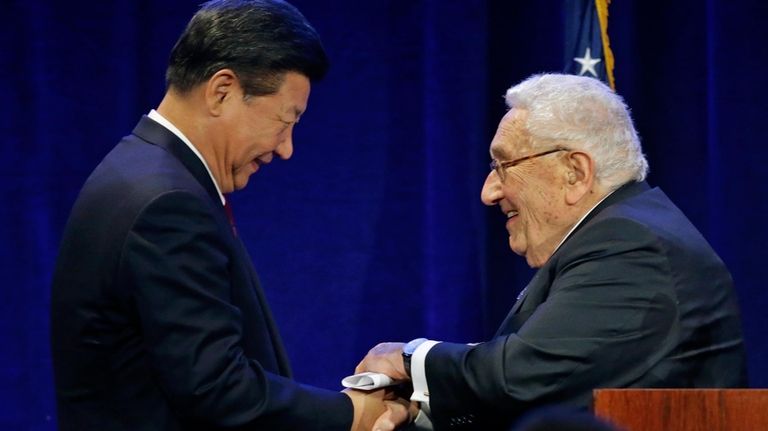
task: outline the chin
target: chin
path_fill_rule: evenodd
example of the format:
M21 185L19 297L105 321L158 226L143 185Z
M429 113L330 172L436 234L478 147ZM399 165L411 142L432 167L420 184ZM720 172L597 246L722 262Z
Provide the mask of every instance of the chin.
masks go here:
M510 236L508 240L508 244L510 249L516 254L520 256L525 256L525 248L522 247L518 244L516 244L514 239Z
M245 176L243 177L237 177L233 178L233 184L234 190L240 190L246 187L249 181L250 176Z
M249 172L245 169L241 169L233 172L232 181L233 186L235 190L240 190L246 187L248 183L251 176L254 172Z
M545 262L540 262L526 256L526 262L530 268L539 268L544 265L542 264Z

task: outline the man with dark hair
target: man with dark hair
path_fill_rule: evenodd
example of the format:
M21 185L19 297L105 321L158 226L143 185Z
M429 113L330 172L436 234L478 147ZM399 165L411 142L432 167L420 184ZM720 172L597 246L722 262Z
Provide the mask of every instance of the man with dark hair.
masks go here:
M157 109L141 119L131 134L120 141L88 178L73 208L63 236L52 287L52 347L59 423L61 430L177 430L230 428L347 430L367 426L384 408L381 394L341 393L305 386L292 381L288 360L252 264L234 229L225 195L246 186L250 176L275 156L288 160L292 153L292 129L306 109L311 81L322 78L329 66L318 35L297 9L279 0L216 0L203 5L174 46L167 74L168 91Z

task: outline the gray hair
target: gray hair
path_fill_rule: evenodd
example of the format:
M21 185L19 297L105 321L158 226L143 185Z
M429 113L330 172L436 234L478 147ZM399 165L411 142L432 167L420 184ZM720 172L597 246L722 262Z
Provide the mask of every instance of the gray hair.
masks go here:
M526 128L531 137L531 145L538 147L555 144L581 150L589 154L594 159L597 181L612 190L631 180L643 181L648 173L648 164L642 151L639 138L633 124L628 108L621 97L599 80L581 76L558 74L541 74L532 76L507 90L505 99L509 107L527 111Z

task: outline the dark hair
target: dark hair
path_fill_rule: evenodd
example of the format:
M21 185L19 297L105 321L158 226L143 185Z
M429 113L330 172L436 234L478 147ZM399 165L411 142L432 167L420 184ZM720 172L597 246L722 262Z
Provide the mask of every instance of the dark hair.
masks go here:
M171 52L166 78L166 86L183 94L207 80L221 69L229 68L238 76L245 96L257 96L273 94L278 91L286 72L299 72L312 81L321 80L328 68L328 60L318 35L301 13L293 6L281 0L213 0L203 4L200 9L192 18Z

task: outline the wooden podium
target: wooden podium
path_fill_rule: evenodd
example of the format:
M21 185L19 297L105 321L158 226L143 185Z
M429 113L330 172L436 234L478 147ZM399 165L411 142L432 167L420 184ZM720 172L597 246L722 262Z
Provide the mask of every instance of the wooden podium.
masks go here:
M595 415L612 423L627 431L747 431L768 430L768 389L598 389L593 392L594 398L593 408Z

